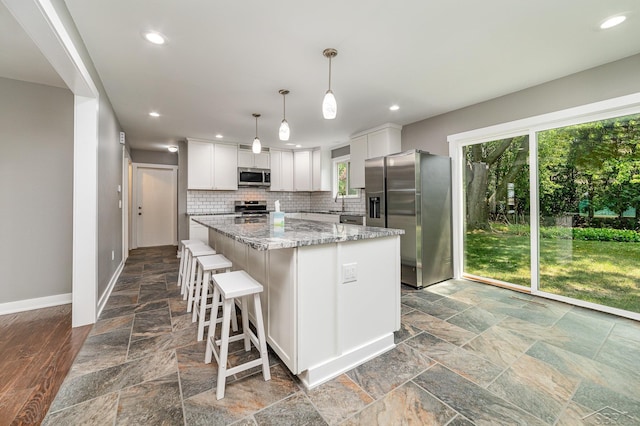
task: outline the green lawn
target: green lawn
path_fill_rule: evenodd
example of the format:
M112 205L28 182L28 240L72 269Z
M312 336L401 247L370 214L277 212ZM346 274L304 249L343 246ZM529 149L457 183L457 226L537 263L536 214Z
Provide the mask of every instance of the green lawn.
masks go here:
M540 242L541 250L540 290L547 292L640 313L640 243L590 241L542 238ZM512 232L473 231L466 234L465 249L465 272L472 274L522 285L530 287L530 261L528 232L520 235Z

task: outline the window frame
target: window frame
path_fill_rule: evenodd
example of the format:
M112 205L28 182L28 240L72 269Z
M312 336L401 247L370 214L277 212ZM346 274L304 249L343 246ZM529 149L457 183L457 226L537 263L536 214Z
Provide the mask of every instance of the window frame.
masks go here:
M335 199L355 199L360 197L360 192L359 194L358 188L351 188L350 183L351 160L349 154L343 156L332 158L332 197ZM337 195L338 189L338 164L346 162L349 171L347 175L347 194L341 195ZM353 195L348 193L352 191L356 192Z

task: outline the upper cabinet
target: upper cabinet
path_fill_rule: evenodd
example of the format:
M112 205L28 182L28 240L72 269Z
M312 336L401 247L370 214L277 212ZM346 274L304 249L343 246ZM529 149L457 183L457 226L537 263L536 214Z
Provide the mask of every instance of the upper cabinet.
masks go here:
M187 139L188 143L188 162L187 166L188 170L188 189L197 190L237 190L237 180L238 152L237 145L217 142L191 139Z
M311 151L304 151L296 151L293 153L294 163L294 191L312 191L312 155Z
M317 149L312 151L312 191L331 191L331 174L332 170L331 159L331 152L328 150Z
M250 148L245 150L244 145L241 145L238 150L238 167L251 168L255 168L270 169L270 152L268 149L264 149L258 154L254 154Z
M288 150L282 150L270 149L270 156L271 184L269 189L272 191L293 191L293 183L294 179L293 172L293 152Z
M355 135L351 138L350 145L350 183L352 188L364 188L365 184L364 177L364 164L366 159L378 157L396 153L401 151L401 132L402 126L389 123L384 125Z

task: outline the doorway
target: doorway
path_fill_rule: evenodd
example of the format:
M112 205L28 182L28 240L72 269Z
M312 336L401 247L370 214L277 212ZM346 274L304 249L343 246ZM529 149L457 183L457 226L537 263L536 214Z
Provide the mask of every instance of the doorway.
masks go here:
M177 167L151 164L139 164L133 163L133 183L132 224L133 248L169 245L176 245L177 241Z

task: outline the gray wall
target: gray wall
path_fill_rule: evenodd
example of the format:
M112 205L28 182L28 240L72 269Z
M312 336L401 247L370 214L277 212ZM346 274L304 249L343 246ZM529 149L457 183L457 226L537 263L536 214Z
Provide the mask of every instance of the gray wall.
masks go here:
M122 183L122 146L119 142L120 126L98 74L63 0L52 0L53 4L70 37L73 42L99 91L98 156L98 245L97 250L98 262L98 298L102 296L123 258L122 253L122 211L117 204L122 194L117 192L118 185ZM113 250L115 259L110 259Z
M140 163L158 164L167 165L179 165L178 153L171 153L167 151L155 151L135 149L131 149L131 157L133 162Z
M447 136L453 134L560 110L629 94L640 92L640 55L635 55L630 57L504 96L438 116L404 126L402 130L402 150L421 149L437 154L448 155Z
M72 255L73 116L74 112L74 96L69 90L8 79L0 78L0 271L0 303L71 293Z

